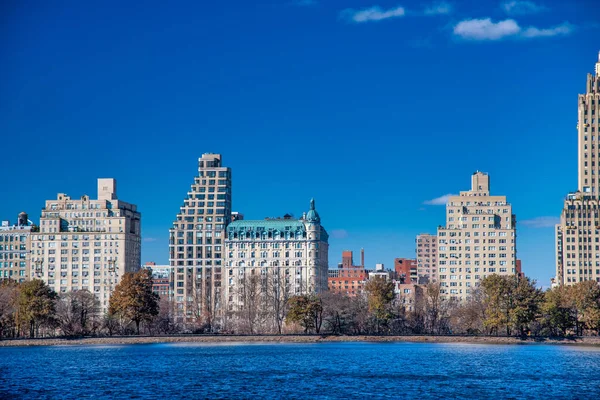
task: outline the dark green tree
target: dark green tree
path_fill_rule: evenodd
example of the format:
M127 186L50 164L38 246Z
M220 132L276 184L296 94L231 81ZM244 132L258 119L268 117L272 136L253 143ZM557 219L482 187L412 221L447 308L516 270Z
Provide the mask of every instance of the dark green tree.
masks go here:
M35 337L38 332L40 326L52 326L55 321L55 311L57 295L54 291L41 280L35 279L20 284L18 303L18 310L17 323L28 328L30 337Z

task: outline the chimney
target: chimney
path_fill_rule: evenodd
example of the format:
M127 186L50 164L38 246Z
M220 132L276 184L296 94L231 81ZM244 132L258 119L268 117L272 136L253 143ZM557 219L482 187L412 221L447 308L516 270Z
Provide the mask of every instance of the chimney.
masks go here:
M361 248L361 267L363 268L365 267L364 256L364 248Z

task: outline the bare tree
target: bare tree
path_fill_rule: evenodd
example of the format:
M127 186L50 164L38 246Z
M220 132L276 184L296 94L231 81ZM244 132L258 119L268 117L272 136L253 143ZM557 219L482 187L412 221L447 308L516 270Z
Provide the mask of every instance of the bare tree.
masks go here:
M70 336L77 335L86 335L95 333L101 324L100 319L100 303L94 294L86 290L78 290L80 291L69 292L61 295L56 307L56 314L60 329L64 335Z

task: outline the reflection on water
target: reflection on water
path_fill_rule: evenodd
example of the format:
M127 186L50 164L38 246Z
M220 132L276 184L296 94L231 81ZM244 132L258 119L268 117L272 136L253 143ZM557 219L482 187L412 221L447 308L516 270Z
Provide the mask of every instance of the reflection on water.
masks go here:
M412 398L514 398L525 399L552 398L598 398L600 394L600 348L571 346L401 343L330 343L316 344L226 343L218 344L196 343L76 346L59 347L0 348L0 398L137 398L175 399L180 398L309 398L313 399Z

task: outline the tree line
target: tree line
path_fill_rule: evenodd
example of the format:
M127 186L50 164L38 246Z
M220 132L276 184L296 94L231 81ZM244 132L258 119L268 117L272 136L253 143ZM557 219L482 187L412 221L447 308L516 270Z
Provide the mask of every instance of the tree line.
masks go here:
M102 314L100 302L94 294L86 290L81 290L58 294L41 280L36 279L20 283L13 280L0 280L0 339L5 338L61 336L76 336L126 334L140 333L140 324L145 323L147 331L157 331L163 321L160 311L159 297L152 292L152 278L149 271L141 270L136 273L127 273L116 287L110 299L107 313Z
M571 286L562 286L543 291L531 279L524 277L492 275L485 278L472 292L468 301L458 302L441 296L439 283L413 287L417 293L395 295L394 283L379 277L371 279L366 283L364 293L353 297L329 292L291 296L287 290L272 290L262 285L259 277L249 277L239 285L235 310L226 310L220 318L211 317L210 324L203 323L201 314L192 324L175 320L175 303L152 293L152 276L146 269L125 274L111 296L107 313L102 314L99 300L87 290L56 294L41 279L18 283L8 280L0 281L0 338L59 336L198 333L272 334L297 333L359 335L453 334L563 337L571 335L598 335L600 331L600 285L591 281L581 282Z

